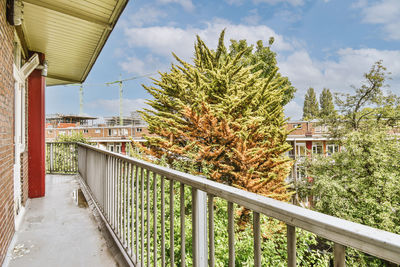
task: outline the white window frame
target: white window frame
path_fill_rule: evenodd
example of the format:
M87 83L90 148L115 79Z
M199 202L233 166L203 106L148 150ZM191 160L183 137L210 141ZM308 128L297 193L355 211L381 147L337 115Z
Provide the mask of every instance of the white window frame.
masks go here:
M327 148L326 151L328 156L329 154L329 156L335 153L339 152L339 145L335 144L327 144ZM332 152L328 151L331 149L329 148L332 148Z
M122 147L121 143L117 143L119 144L115 144L115 152L117 153L121 153L122 149Z
M315 142L317 143L313 143L312 146L312 154L319 154L319 155L323 154L323 144L319 142ZM321 149L320 153L318 153L318 147L322 148Z
M114 152L114 145L112 144L107 144L107 150L112 151L110 152Z

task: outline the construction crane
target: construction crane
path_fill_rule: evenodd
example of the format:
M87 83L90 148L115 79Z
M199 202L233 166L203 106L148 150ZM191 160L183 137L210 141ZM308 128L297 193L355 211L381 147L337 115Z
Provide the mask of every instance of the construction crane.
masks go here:
M123 80L120 74L120 79L115 81L104 83L107 85L119 84L119 122L120 126L123 126L123 82L124 82L141 78L148 77L148 76L158 74L156 73L153 73L144 75L138 76L136 76L124 79Z
M151 76L156 74L158 73L149 73L151 74L147 74L139 76L134 76L129 78L123 79L122 78L120 74L120 79L115 81L103 83L89 84L70 84L66 86L79 86L79 102L80 104L79 115L83 115L83 105L84 87L93 86L109 86L115 84L119 84L119 122L122 127L123 125L123 82Z
M83 86L84 88L83 84L70 84L66 86L79 86L79 115L83 116Z

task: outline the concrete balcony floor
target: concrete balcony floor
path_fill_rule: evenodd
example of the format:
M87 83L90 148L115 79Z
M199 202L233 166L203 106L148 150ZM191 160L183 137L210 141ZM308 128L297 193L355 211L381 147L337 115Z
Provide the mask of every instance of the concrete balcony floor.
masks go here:
M8 267L27 266L33 267L36 266L86 266L116 266L118 265L112 255L110 242L105 239L102 234L99 226L90 208L82 208L77 206L73 198L73 191L80 187L76 176L68 175L46 175L46 196L42 198L31 199L29 203L20 228L16 233L8 258Z

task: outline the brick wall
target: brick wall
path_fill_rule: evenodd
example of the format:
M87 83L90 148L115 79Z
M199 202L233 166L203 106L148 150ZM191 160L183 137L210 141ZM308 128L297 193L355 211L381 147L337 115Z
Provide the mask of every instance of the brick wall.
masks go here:
M13 112L14 108L13 53L13 27L7 24L5 16L6 0L0 0L0 266L4 260L7 249L13 235L14 231L13 182L13 174L14 154L13 139L14 119Z

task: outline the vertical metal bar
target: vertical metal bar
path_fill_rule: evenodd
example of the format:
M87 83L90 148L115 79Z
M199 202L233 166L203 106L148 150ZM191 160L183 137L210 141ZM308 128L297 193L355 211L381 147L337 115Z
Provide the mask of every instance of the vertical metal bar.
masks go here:
M134 242L135 238L135 179L137 171L137 166L133 165L131 165L131 172L132 170L131 177L131 255L133 259L135 246ZM137 252L136 250L136 254L137 256Z
M123 238L123 242L128 249L129 245L128 247L127 231L127 206L128 202L127 195L127 177L128 179L127 171L127 167L128 163L126 162L124 162L123 173L123 189L122 193L123 209L123 234L124 232Z
M174 182L171 178L170 180L170 204L169 202L170 206L170 260L171 266L174 266L174 261L175 263L174 256Z
M165 178L163 175L161 178L161 266L164 267L165 267Z
M336 243L334 243L334 267L345 267L345 251L346 247L340 244Z
M209 234L209 265L210 267L214 267L215 265L215 251L214 232L214 196L209 194L208 197L208 210L209 214L208 218Z
M287 224L287 243L288 263L288 267L295 267L296 265L296 231L294 226Z
M117 170L116 165L116 159L113 157L112 156L113 174L112 180L113 186L113 199L112 203L113 207L113 219L112 217L113 223L114 228L113 226L114 231L117 231L116 222L116 187L117 183L116 178L116 174Z
M147 199L146 197L147 203L146 207L147 213L147 220L146 218L147 224L146 222L147 230L147 254L146 252L147 260L147 266L150 266L150 225L150 172L151 171L147 170L147 178L146 187L146 191Z
M68 172L71 172L71 164L72 160L71 159L71 155L72 155L70 147L72 145L68 144L66 146L67 148L67 152L68 156L67 154L68 164Z
M206 193L198 189L192 188L192 226L193 262L193 266L199 267L207 265L207 197Z
M130 248L130 241L129 236L130 232L129 215L129 209L130 205L129 196L129 189L130 167L131 164L127 162L126 165L126 173L125 178L126 176L125 189L125 204L126 208L125 209L125 218L126 236L126 244L128 251Z
M113 191L114 197L113 206L114 213L113 211L114 216L113 217L114 225L114 229L118 236L118 227L117 223L118 207L117 197L118 183L117 177L118 177L117 159L115 157L114 159L114 164L113 162L114 168L113 182L114 186Z
M260 226L260 215L258 212L254 212L253 210L253 231L254 251L254 266L257 267L261 267L261 245Z
M114 174L113 157L111 156L109 157L110 165L110 201L110 218L109 220L112 227L114 230L113 223L113 216L114 208L113 210L114 198L114 191L113 193L114 187L114 179L113 181Z
M111 212L112 214L111 205L111 199L112 193L111 195L112 189L111 191L112 185L112 180L111 182L112 175L111 158L108 154L107 159L108 177L108 215L107 219L110 224L111 222Z
M122 193L122 166L123 164L121 160L118 160L118 178L117 176L118 182L118 222L119 236L121 240L123 238L122 231L122 207L121 203L122 203L121 199Z
M50 172L53 172L54 164L53 159L54 161L53 148L53 143L50 143L50 154L49 152L50 156Z
M105 216L107 221L109 221L109 190L109 170L108 159L108 155L105 155L105 191Z
M144 170L142 167L141 172L141 266L144 266L144 207Z
M125 210L125 215L124 217L125 221L124 225L126 229L125 231L126 235L126 246L128 250L130 249L129 234L130 234L129 219L129 208L130 204L129 197L129 187L130 167L130 163L126 162L126 166L125 171L126 169L125 180L125 196L124 200L125 204L125 207L124 212Z
M125 247L125 229L124 225L125 219L124 221L125 215L125 203L124 199L125 193L124 194L125 176L125 171L124 173L125 167L125 162L121 160L120 179L120 217L121 237L121 241L123 246Z
M139 168L140 167L136 166L135 180L136 188L136 198L135 209L136 221L135 219L136 241L136 264L140 263L139 262L139 212L138 214L139 206Z
M184 192L184 185L182 182L180 185L180 226L181 246L181 266L184 267L185 265L185 211Z
M233 204L232 202L228 202L228 225L229 253L229 267L234 267L235 265L235 249L234 245L235 241L234 232L234 209Z
M157 267L157 174L153 172L153 216L154 216L153 221L153 239L154 249L153 253L154 257L153 262L154 267Z
M191 188L192 198L192 232L193 260L193 266L198 267L200 266L199 261L199 246L198 242L199 236L199 221L198 223L199 210L198 212L199 207L197 189L193 188Z

